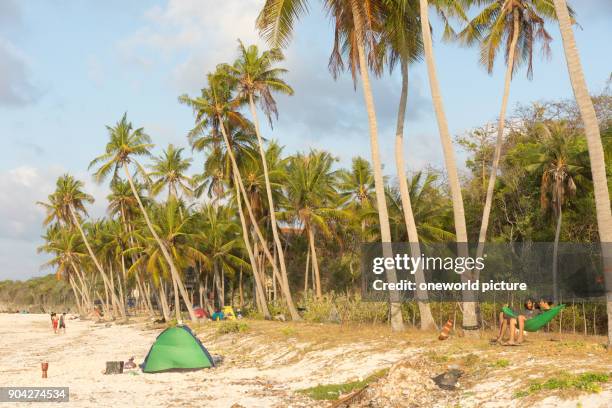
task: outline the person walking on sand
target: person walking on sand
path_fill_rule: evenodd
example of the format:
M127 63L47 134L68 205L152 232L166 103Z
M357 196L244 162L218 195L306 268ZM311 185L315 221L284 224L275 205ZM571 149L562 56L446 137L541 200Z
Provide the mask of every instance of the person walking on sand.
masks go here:
M56 334L58 333L58 329L59 319L57 315L58 314L53 313L52 316L52 324L55 335Z
M59 318L59 330L61 333L62 329L64 334L66 333L66 314L65 312L61 314Z

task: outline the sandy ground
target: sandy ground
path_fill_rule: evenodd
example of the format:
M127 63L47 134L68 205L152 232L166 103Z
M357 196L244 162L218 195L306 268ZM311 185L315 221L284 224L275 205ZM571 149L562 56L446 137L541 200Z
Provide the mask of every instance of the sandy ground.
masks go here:
M22 315L0 314L1 339L0 344L0 386L70 386L70 402L64 406L79 407L99 406L104 407L143 406L150 407L233 407L308 407L328 407L331 403L312 400L295 391L320 384L342 383L362 379L401 360L422 360L429 371L423 375L432 376L444 370L451 364L459 364L467 373L459 391L441 392L434 407L522 407L612 407L612 384L607 383L601 393L588 395L577 393L558 395L547 393L521 400L513 399L515 390L524 388L526 380L559 370L586 371L591 370L612 371L611 357L598 344L579 341L547 342L543 336L531 339L528 348L504 348L488 346L485 338L479 343L458 338L441 343L430 335L412 332L399 335L375 328L355 329L332 325L285 324L274 322L248 322L250 328L246 333L218 334L216 323L208 323L196 328L200 338L211 353L224 358L217 368L197 371L144 374L138 370L120 375L102 375L107 360L127 360L131 355L140 364L161 329L153 329L142 322L127 325L94 323L90 321L68 320L67 334L55 335L51 329L48 315ZM42 379L40 364L44 360L49 361L49 379ZM496 368L492 365L501 357L512 362L508 368Z
M70 386L70 402L65 406L82 407L98 406L103 407L134 406L159 407L177 406L186 407L230 407L236 403L246 407L308 407L320 404L292 391L327 381L341 382L365 376L378 367L387 367L406 353L398 353L375 355L368 366L342 357L351 350L334 349L317 353L317 357L286 364L297 355L275 347L275 354L266 359L248 358L247 354L258 357L268 353L269 343L264 339L257 339L242 345L228 337L224 339L207 341L205 335L201 337L212 355L222 355L224 359L218 368L189 372L174 372L155 374L145 374L139 371L115 375L102 375L107 360L126 360L133 355L138 363L142 362L154 340L162 329L146 330L143 324L119 325L96 324L90 321L68 320L66 334L55 335L51 330L48 315L26 314L0 314L0 326L3 332L0 344L0 386ZM41 361L49 361L48 379L41 379ZM344 366L336 367L331 362L343 360Z

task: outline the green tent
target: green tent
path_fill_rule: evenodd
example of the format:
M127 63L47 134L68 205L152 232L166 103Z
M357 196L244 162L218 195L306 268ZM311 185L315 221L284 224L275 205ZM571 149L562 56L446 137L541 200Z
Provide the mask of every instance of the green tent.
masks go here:
M148 373L158 372L172 370L189 370L214 367L214 363L212 358L209 353L199 340L187 326L176 326L164 330L157 338L141 366L143 372Z

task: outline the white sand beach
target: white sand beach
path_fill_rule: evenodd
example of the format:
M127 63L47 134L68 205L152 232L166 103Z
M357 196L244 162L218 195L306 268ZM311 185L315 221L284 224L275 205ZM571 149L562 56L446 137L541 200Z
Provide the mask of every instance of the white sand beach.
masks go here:
M3 329L3 340L0 344L0 386L68 386L70 390L70 401L67 405L73 407L107 407L130 406L163 407L173 406L188 407L204 406L229 407L236 403L248 407L269 407L278 404L287 390L271 389L267 395L257 395L268 386L265 382L256 378L248 370L243 373L214 369L189 372L171 372L159 374L144 374L139 370L121 375L102 375L107 360L126 360L133 355L138 363L142 361L160 330L144 331L131 325L113 325L109 327L89 321L67 320L67 333L54 335L47 315L22 315L0 314L0 325ZM41 379L41 363L44 359L49 362L48 379Z
M580 372L590 370L609 371L612 367L610 356L595 345L571 341L549 343L544 335L531 340L531 345L520 348L504 348L476 345L459 338L441 343L426 334L411 332L400 335L387 333L372 327L359 329L325 325L295 325L249 321L249 332L218 335L216 323L205 323L197 332L211 354L224 357L219 367L197 371L144 374L139 369L119 375L103 375L106 360L127 360L132 355L137 363L142 362L155 338L163 329L148 329L143 321L126 325L75 320L69 320L66 334L53 334L47 314L0 314L2 337L0 344L0 386L66 386L70 388L70 402L61 406L78 407L228 407L329 407L331 402L313 400L296 391L321 384L335 384L360 380L381 369L389 367L400 361L420 364L403 383L388 385L402 394L414 393L427 399L425 406L445 407L460 403L462 407L504 407L508 406L553 407L608 407L612 396L612 383L604 384L600 393L541 394L522 400L514 399L513 392L526 386L520 381L564 369ZM456 361L468 373L459 391L428 391L418 385ZM49 361L48 379L41 379L41 361ZM494 368L500 357L511 362L509 368Z

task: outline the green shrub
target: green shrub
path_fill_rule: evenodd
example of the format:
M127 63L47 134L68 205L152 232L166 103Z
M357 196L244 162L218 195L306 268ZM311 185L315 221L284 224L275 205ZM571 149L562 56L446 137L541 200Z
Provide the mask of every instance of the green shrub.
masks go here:
M364 387L369 384L383 377L388 373L388 369L383 369L372 374L363 380L339 384L325 384L297 391L306 395L315 400L336 400L342 395Z
M543 390L551 390L570 389L584 391L591 393L596 393L601 392L602 388L600 384L608 382L612 378L612 374L608 373L602 373L590 372L579 374L572 374L563 372L557 376L549 378L545 381L535 381L525 390L519 391L514 394L515 398L519 398L536 393Z
M220 334L239 333L247 331L249 327L248 327L247 323L239 321L225 321L220 323L219 327L217 329L217 333Z

